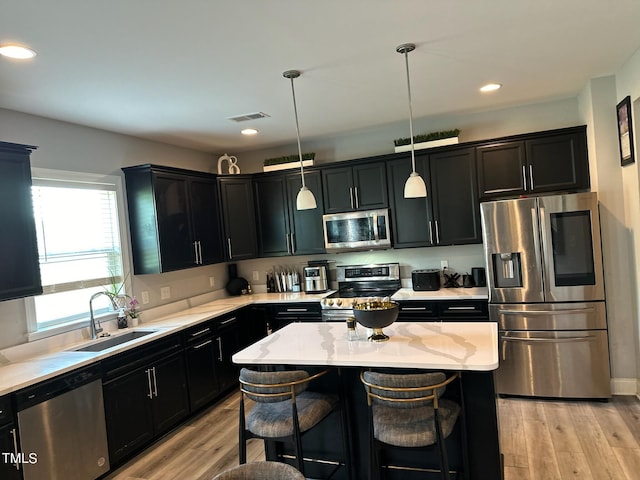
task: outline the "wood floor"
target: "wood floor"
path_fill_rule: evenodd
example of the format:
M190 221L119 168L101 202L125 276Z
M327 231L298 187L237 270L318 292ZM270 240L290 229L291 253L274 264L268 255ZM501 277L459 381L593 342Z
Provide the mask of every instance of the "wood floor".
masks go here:
M499 399L500 442L505 464L505 480L565 480L569 479L618 480L638 480L640 476L640 401L635 397L616 397L608 403L513 399ZM232 394L214 407L188 422L107 477L108 480L157 480L162 479L209 480L217 473L237 464L238 394ZM250 440L248 446L248 462L264 459L261 440Z

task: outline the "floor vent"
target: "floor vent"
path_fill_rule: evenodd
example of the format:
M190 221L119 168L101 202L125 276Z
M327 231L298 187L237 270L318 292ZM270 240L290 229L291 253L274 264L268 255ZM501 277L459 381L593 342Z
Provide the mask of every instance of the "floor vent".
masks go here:
M237 122L241 122L259 119L262 118L271 117L267 114L262 112L257 112L255 113L251 113L227 118L230 120Z

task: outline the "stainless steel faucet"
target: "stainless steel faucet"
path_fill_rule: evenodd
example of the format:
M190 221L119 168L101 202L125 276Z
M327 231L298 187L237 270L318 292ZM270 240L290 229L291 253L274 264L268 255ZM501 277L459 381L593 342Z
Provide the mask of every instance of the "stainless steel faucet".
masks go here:
M103 331L103 329L100 325L99 321L96 327L96 321L93 310L92 303L94 299L101 295L107 296L110 300L115 309L117 310L115 303L112 297L107 292L101 291L97 292L91 296L89 304L90 306L90 329L91 339L95 339L98 338L98 333L101 336L109 336L108 333L101 334Z

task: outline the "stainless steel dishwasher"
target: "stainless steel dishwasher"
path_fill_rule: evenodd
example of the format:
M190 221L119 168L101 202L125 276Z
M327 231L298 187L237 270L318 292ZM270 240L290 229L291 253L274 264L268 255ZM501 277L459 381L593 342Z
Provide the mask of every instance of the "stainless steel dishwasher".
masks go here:
M24 480L93 480L107 472L110 468L109 463L100 367L96 365L71 372L22 390L16 393L16 400L21 452L33 461L23 464Z

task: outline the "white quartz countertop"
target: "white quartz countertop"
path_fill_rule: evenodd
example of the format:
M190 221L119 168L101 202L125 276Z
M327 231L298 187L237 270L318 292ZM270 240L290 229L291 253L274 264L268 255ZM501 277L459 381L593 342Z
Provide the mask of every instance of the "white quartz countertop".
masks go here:
M415 291L410 288L403 288L397 291L390 299L400 301L416 301L423 300L423 301L434 300L488 300L488 289L485 287L472 287L470 288L444 288L434 291Z
M489 322L457 322L449 323L433 322L417 323L397 322L383 329L390 338L387 342L375 343L367 341L364 327L359 327L360 340L347 341L347 331L343 322L329 323L291 323L267 337L233 355L234 363L242 365L304 365L327 366L384 367L480 371L490 371L498 368L498 337L497 324Z
M180 310L176 312L152 318L143 312L143 322L138 327L114 331L114 335L125 333L131 330L156 330L155 332L132 341L97 352L77 352L73 349L92 343L86 339L69 343L49 342L47 348L38 350L37 343L43 340L0 351L0 395L6 394L73 370L154 341L179 331L252 304L317 302L334 292L329 291L321 294L289 293L260 293L223 298ZM397 300L456 300L476 298L486 299L487 295L477 288L467 289L459 288L442 290L434 292L414 292L410 289L401 289L393 298ZM370 348L364 341L362 351ZM387 342L390 346L396 343L398 338L391 343ZM351 349L359 347L351 345ZM390 332L396 327L392 326ZM448 290L453 290L449 295ZM386 347L387 351L392 347Z

